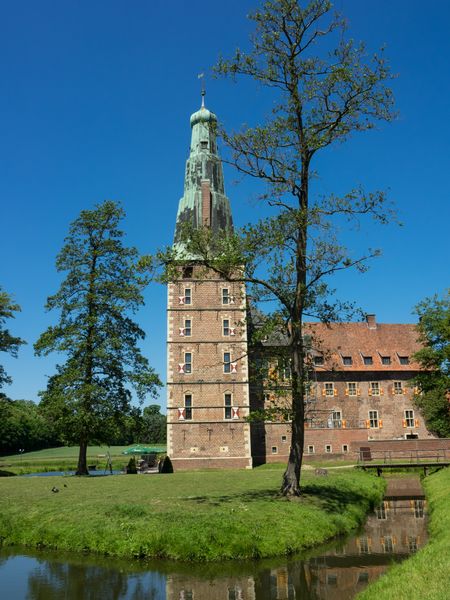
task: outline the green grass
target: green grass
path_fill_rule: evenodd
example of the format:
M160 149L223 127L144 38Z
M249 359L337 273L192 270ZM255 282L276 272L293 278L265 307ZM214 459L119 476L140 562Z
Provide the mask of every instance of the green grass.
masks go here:
M70 471L76 469L78 457L79 448L75 446L46 449L29 453L4 456L0 457L0 476L2 471L12 474L19 475L36 472L61 471ZM110 452L112 463L114 469L122 469L128 462L131 456L123 455L122 452L131 446L89 446L87 454L89 465L95 465L99 468L104 468L106 464L106 455L108 451ZM158 448L161 452L165 452L167 446L161 445L152 445L152 447Z
M182 472L171 475L127 476L96 478L4 478L0 480L0 539L3 543L79 551L90 551L118 557L162 558L202 561L237 558L253 558L292 554L321 543L339 534L348 532L362 523L368 510L381 499L384 488L384 480L364 473L354 472L334 472L327 477L318 477L308 473L303 476L303 497L297 501L287 501L279 496L280 470L243 470L214 472ZM54 485L60 489L59 494L50 491Z
M358 596L358 600L444 600L450 597L450 468L446 468L426 478L422 482L425 488L430 513L429 542L416 554L402 563L393 567L384 575Z

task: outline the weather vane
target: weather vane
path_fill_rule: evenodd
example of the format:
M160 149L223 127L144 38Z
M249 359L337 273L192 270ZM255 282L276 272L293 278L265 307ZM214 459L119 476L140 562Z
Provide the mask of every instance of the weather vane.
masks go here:
M206 93L205 88L205 76L204 72L198 74L198 79L201 79L201 90L202 102L201 107L204 108L205 106L205 97Z

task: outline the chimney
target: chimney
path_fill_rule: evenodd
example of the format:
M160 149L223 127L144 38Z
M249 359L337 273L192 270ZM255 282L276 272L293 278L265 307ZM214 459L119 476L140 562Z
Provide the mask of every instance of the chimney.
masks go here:
M376 318L375 314L366 314L366 319L367 325L369 329L377 329Z
M202 227L211 227L211 201L210 180L202 180L201 183L202 212Z

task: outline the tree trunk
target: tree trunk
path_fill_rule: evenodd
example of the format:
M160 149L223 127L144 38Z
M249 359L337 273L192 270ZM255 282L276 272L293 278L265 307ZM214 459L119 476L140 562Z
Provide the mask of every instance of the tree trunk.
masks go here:
M301 326L294 328L292 343L293 344L292 353L292 408L291 431L291 445L287 467L284 473L282 481L281 491L284 496L300 496L300 480L304 441L304 368L303 345L301 334Z
M87 441L85 440L80 441L79 453L78 464L77 469L75 474L81 476L89 475L87 464Z

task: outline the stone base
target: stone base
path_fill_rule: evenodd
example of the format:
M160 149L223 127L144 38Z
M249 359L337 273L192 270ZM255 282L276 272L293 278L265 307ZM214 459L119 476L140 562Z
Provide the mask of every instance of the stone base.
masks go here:
M252 468L252 459L249 457L235 457L237 458L229 457L198 457L194 458L171 458L174 471L183 470L223 469L245 469Z

